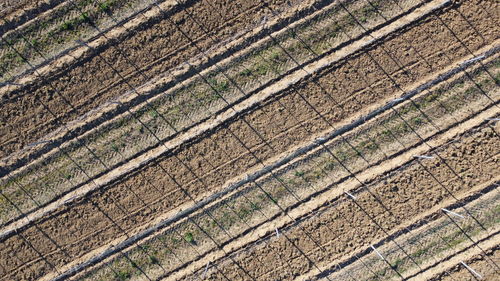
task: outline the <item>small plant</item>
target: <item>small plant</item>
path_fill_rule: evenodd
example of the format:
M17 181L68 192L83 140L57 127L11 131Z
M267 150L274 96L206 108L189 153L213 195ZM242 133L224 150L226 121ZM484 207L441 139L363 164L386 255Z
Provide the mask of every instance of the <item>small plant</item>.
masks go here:
M223 80L224 81L220 81L216 79L212 78L210 78L209 81L212 85L214 89L217 93L222 92L227 90L229 85L227 81Z
M110 9L111 4L110 1L104 1L106 2L99 3L99 10L103 12L108 12Z
M171 240L174 245L179 243L179 240L177 238L173 237L172 236Z
M252 202L251 201L250 205L253 211L254 210L260 210L261 208L259 204Z
M36 48L37 47L40 45L39 41L35 39L31 39L33 40L30 40L31 45Z
M262 76L263 75L268 74L266 73L270 70L270 66L268 64L264 63L261 63L256 66L255 71L257 74Z
M238 212L238 215L242 218L243 218L247 217L250 213L250 211L244 207L241 207Z
M305 173L306 172L301 171L297 171L293 174L297 177L303 177Z
M249 69L245 69L243 70L238 74L241 76L247 77L250 76L251 72Z
M80 16L79 18L80 22L89 22L90 20L90 18L88 14L89 13L83 12Z
M187 242L193 244L194 244L195 241L193 233L189 232L188 231L185 235L185 237L184 237Z
M152 264L159 264L159 261L157 257L155 256L149 256L149 262Z
M129 272L125 271L117 271L119 272L115 272L115 276L117 280L123 281L128 279L132 276L131 275Z
M64 22L63 22L59 28L60 31L65 31L70 30L74 28L73 23L72 21L66 21Z
M269 60L277 61L279 60L281 56L279 51L277 50L275 51L274 51L271 53L269 58L271 59Z
M152 109L149 111L149 115L153 118L157 118L159 115L159 114L156 110Z
M335 167L336 165L334 161L329 161L325 163L324 168L327 171L332 171Z
M111 149L112 147L113 151L118 152L119 150L119 149L118 145L114 142L111 143Z

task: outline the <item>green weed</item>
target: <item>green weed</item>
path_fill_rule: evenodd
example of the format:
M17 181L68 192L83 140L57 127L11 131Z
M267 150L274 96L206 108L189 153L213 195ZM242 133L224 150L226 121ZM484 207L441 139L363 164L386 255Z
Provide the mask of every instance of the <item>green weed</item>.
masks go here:
M119 272L115 272L115 276L117 280L122 281L126 280L130 278L131 278L131 274L127 271L117 271Z
M194 244L195 241L194 236L192 232L187 232L184 237L187 242L193 244Z

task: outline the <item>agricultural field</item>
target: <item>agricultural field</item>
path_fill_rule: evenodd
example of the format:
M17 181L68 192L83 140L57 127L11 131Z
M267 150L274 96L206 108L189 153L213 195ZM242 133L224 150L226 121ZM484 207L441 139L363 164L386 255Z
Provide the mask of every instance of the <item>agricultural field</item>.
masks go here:
M0 281L23 280L81 281L176 280L500 280L500 2L496 0L162 0L19 0L0 3Z

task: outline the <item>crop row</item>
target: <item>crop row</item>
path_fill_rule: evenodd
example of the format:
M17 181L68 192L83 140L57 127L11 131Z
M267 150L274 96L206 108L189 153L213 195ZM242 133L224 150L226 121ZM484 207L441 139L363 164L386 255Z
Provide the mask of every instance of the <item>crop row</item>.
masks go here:
M344 194L337 198L331 198L321 211L280 228L281 237L275 239L275 233L268 231L266 237L240 249L234 249L219 260L213 262L209 278L237 280L252 278L259 280L279 279L284 280L291 280L303 274L320 271L325 265L348 256L355 250L368 248L381 237L386 237L390 234L401 230L401 226L410 225L419 220L419 215L430 210L438 211L441 206L448 207L447 200L455 201L473 188L491 184L498 181L498 177L495 173L499 151L498 138L487 125L468 134L457 141L441 147L436 151L445 159L424 161L415 160L356 192L350 191L353 197ZM182 279L187 280L200 275L203 265L198 265L199 271ZM456 171L457 166L465 169ZM461 154L462 150L472 152Z
M364 256L358 257L354 263L339 270L330 269L334 272L329 275L325 274L318 280L332 280L336 279L347 280L351 278L362 281L387 280L398 279L398 274L405 275L412 275L421 268L425 268L443 260L454 254L467 248L474 247L474 242L498 228L500 222L496 216L500 207L498 190L494 189L487 194L460 208L450 210L454 213L442 217L408 233L377 246L377 251L389 262L391 267L374 252L370 251ZM406 254L402 253L398 246L405 250Z
M8 197L19 206L23 212L27 212L54 199L61 194L81 184L115 166L127 161L142 151L158 145L158 138L162 141L167 140L192 125L202 121L265 84L289 72L292 68L332 49L363 33L363 29L357 24L355 19L350 16L337 5L310 21L277 36L272 40L268 40L261 46L230 63L207 74L202 78L198 78L171 93L162 95L148 106L143 107L132 114L111 122L97 131L86 135L70 145L63 148L42 162L9 179L1 188ZM378 13L387 13L394 8L391 1L379 1L376 9L361 0L352 3L347 7L363 20L365 28L373 27L385 21ZM2 202L1 218L11 218L16 211L8 202Z
M102 31L131 16L134 12L144 8L153 2L133 0L122 1L112 0L80 0L72 1L59 5L48 13L43 14L17 29L10 31L3 35L0 44L0 82L5 82L21 72L30 68L29 64L36 65L56 55L63 50L76 46L75 40L87 40Z
M287 91L258 103L258 107L238 117L239 121L231 121L229 126L211 131L208 137L201 138L171 155L166 156L124 179L88 194L84 197L62 204L62 199L51 205L47 213L42 209L30 223L24 227L25 219L15 223L23 234L43 255L52 264L58 266L83 260L88 252L114 244L124 232L132 235L157 220L192 205L192 200L196 203L204 197L220 191L232 179L242 178L244 174L262 166L252 161L253 152L263 161L270 163L279 159L293 147L311 144L312 139L326 134L339 125L349 123L349 119L365 115L357 113L364 104L373 111L398 96L388 78L393 78L405 89L413 89L422 84L433 85L437 74L428 77L428 68L422 63L430 61L433 71L453 73L462 69L451 63L463 61L463 51L444 54L450 59L447 63L442 64L442 55L435 57L435 52L441 50L440 45L430 50L427 46L438 38L448 43L449 48L456 50L460 47L446 36L433 36L430 42L421 31L425 30L429 32L441 26L437 20L427 18L423 22L410 20L425 14L428 9L438 9L435 1L423 9L389 25L382 34L390 34L405 21L412 25L409 29L390 40L384 40L369 50L369 54L376 57L375 61L363 52L343 61L330 65L312 78L299 83L295 90ZM22 247L16 254L31 260L28 264L14 260L3 263L2 267L13 276L42 275L52 271L49 265L21 245L27 245L13 231L4 237L2 252L8 255L10 247ZM402 75L400 66L386 60L382 53L385 48L400 49L402 36L419 38L416 50L425 50L423 61L396 51L393 55L405 61L401 62L406 73L411 73L418 81ZM313 83L319 78L329 94L342 103L333 109L328 95ZM241 121L246 120L264 136L264 144ZM450 24L454 24L453 10L447 9L441 13ZM489 51L474 61L488 59L493 52ZM55 244L45 239L39 229L55 240ZM481 32L487 28L481 21L476 26ZM383 61L382 71L377 71L375 63ZM351 64L364 66L353 73ZM366 75L369 82L355 82ZM244 145L236 144L237 138L242 138ZM329 55L320 64L332 61ZM459 29L460 34L469 34L468 30ZM328 126L327 121L334 122L335 126ZM235 133L237 137L232 137L227 130ZM96 212L95 202L101 211ZM113 216L111 221L103 216ZM112 227L115 223L119 225L119 229ZM472 21L477 21L479 17L472 17ZM94 187L88 184L84 190ZM314 108L321 112L315 115ZM484 112L490 114L491 109ZM318 115L326 120L318 119Z
M473 78L482 88L478 88L472 82L463 77L451 83L446 83L419 97L412 102L396 108L397 113L389 114L383 118L365 125L357 132L328 145L328 150L322 149L278 171L273 172L273 175L242 187L239 191L213 206L175 226L129 253L136 265L154 274L161 274L159 266L155 263L162 263L161 267L173 270L183 264L217 248L213 241L222 244L276 216L286 209L297 204L301 200L332 186L337 180L349 177L351 173L357 173L386 159L398 154L400 150L411 147L421 141L415 132L425 139L465 118L464 112L479 111L491 104L489 99L482 91L498 99L493 80L487 73L478 71ZM136 271L125 258L118 258L94 274L92 278L105 280L116 274L127 276ZM490 71L498 74L498 65L492 63ZM433 124L439 124L439 129L433 128Z

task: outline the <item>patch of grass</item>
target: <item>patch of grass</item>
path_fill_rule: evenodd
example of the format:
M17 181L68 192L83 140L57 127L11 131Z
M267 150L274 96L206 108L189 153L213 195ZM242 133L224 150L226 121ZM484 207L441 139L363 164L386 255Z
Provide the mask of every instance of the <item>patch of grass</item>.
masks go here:
M218 80L214 78L210 78L209 80L208 78L209 83L213 86L214 90L218 93L223 92L228 90L229 85L228 81L224 80Z
M115 276L116 280L123 281L127 280L127 279L131 278L131 274L127 271L117 271L119 272L115 272Z
M293 174L297 177L303 177L305 173L304 171L297 171Z
M192 232L188 232L184 235L184 239L189 243L193 244L195 243L195 239L194 236Z

